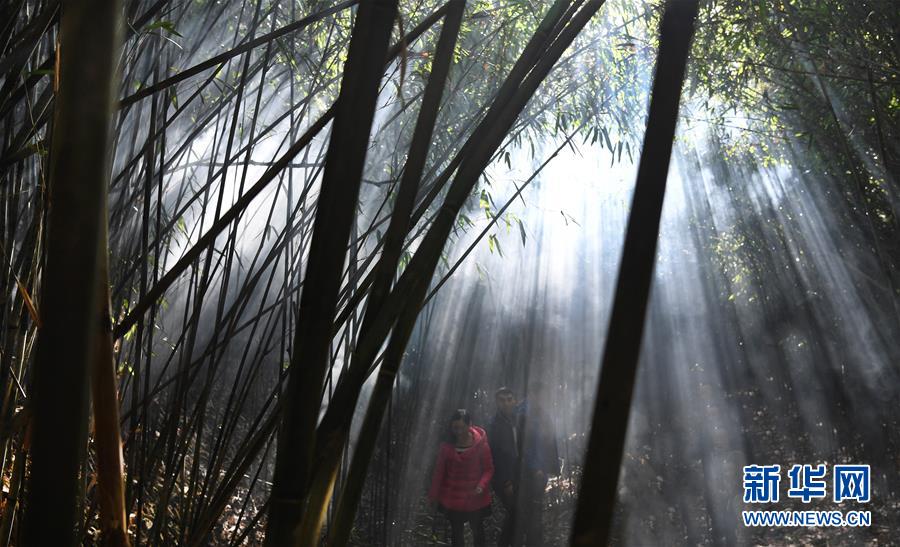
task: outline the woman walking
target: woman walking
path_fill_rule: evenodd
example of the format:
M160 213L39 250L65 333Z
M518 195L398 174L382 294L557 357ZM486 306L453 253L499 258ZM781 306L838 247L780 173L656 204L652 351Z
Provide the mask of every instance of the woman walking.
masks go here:
M485 546L484 518L490 514L491 498L489 486L494 470L492 458L485 431L480 427L471 425L471 417L465 409L459 409L450 418L448 441L441 443L428 497L432 504L438 504L441 511L445 513L451 525L451 541L453 547L464 547L464 523L469 522L476 547Z

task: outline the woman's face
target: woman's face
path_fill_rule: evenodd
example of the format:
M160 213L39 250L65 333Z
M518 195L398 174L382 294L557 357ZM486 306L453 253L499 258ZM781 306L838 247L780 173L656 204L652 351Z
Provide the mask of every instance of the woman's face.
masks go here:
M467 430L468 432L468 425L461 419L456 420L452 420L450 425L451 431L457 441L458 442L466 440Z

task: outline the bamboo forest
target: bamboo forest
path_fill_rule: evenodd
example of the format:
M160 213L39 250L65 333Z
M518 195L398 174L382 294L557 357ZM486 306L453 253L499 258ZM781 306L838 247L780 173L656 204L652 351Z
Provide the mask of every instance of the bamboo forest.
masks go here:
M895 0L1 0L0 6L0 546L594 546L897 546L900 527L900 11Z

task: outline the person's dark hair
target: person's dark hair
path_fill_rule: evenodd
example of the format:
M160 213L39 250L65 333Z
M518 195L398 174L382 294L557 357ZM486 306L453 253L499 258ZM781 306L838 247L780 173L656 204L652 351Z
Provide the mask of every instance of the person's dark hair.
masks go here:
M461 420L467 425L471 425L471 417L466 409L457 409L450 418L449 422L451 423L454 421Z
M500 396L503 395L509 395L515 397L515 393L509 388L505 386L498 388L495 392L495 398Z
M453 421L462 420L469 427L471 424L471 416L466 409L457 409L452 415L447 423L445 440L453 444L456 440L450 427Z

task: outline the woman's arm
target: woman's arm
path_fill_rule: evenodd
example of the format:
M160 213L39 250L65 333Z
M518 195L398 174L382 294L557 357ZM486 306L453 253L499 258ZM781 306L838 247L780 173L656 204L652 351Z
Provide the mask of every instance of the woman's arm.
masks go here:
M483 491L487 489L494 474L494 468L492 455L489 443L482 443L481 452L481 460L482 474L478 484L478 487Z

